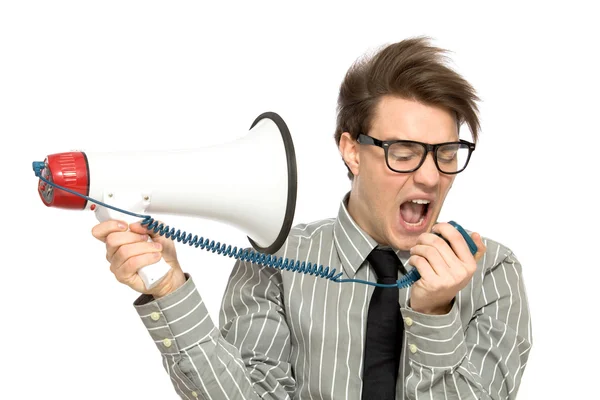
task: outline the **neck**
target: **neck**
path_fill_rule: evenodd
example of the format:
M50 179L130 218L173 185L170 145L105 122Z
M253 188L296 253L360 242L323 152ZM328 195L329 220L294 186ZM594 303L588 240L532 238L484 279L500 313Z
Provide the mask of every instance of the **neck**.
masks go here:
M385 241L375 233L375 231L370 224L368 224L369 219L368 218L369 212L365 205L360 202L357 197L356 192L354 189L350 191L347 202L346 207L351 217L360 228L372 238L381 246L389 246L390 244Z

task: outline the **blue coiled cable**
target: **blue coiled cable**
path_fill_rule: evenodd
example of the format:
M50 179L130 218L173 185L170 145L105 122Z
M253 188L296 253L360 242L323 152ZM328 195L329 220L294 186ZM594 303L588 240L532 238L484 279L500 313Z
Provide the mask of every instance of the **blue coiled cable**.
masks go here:
M51 186L83 198L87 200L122 213L142 219L141 224L148 230L175 241L226 256L264 266L321 277L339 283L346 283L350 282L389 288L403 288L408 287L422 277L415 267L394 284L383 284L357 279L341 279L342 273L336 273L336 270L309 262L291 259L260 253L250 249L234 247L229 245L178 230L157 222L152 216L130 212L105 203L51 182L42 176L42 170L46 167L45 162L33 162L33 170L38 178Z

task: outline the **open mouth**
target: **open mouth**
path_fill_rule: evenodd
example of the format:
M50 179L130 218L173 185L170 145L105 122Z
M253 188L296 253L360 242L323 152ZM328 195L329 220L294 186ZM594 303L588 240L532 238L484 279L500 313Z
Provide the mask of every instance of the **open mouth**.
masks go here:
M408 230L418 230L426 225L428 220L431 203L429 200L419 199L415 199L402 203L400 207L400 219L403 226Z

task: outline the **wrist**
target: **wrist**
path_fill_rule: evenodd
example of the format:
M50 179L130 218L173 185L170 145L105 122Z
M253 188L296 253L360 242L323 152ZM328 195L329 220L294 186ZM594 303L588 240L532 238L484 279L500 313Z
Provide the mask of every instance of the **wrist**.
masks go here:
M169 272L164 279L164 283L160 284L156 289L156 292L152 293L152 295L155 300L166 296L174 292L181 287L185 283L186 279L184 274L181 269L177 268L178 269L173 268Z
M453 306L454 302L454 297L450 302L445 304L439 305L433 305L429 304L421 305L416 307L412 307L410 299L408 306L413 310L417 312L422 314L433 315L444 315L448 314L451 310Z
M453 306L447 314L441 315L422 314L408 307L400 309L404 320L408 349L407 356L409 360L425 367L450 369L454 370L467 353L467 347L465 343L465 335L457 302L453 302Z

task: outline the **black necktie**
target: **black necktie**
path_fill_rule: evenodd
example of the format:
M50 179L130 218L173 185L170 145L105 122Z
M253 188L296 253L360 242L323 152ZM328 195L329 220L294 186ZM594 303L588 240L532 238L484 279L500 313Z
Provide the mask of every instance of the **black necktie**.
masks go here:
M376 287L369 304L366 332L362 400L395 400L395 392L400 356L402 347L404 330L398 301L399 297L399 289ZM398 276L398 267L401 263L395 253L391 250L374 249L367 258L377 274L377 283L390 284L396 283Z

